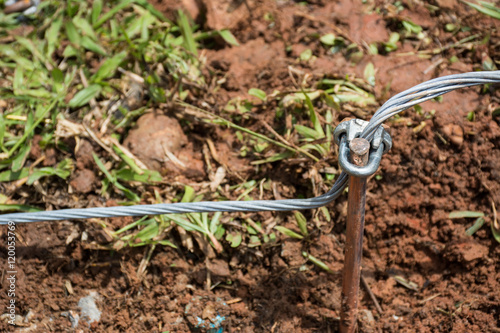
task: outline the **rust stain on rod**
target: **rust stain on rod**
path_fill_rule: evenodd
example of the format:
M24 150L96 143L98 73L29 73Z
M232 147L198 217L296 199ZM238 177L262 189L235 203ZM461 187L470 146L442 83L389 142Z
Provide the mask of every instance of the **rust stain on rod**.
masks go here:
M345 258L342 285L340 333L350 333L355 332L357 325L358 303L358 296L360 283L361 269L362 245L364 225L366 194L366 178L361 178L350 176L349 181L348 204L348 209L346 235ZM364 166L368 163L370 144L366 139L356 138L350 142L350 154L352 163L359 166Z
M22 12L32 6L31 1L32 0L22 0L4 8L4 14L9 14L17 12Z

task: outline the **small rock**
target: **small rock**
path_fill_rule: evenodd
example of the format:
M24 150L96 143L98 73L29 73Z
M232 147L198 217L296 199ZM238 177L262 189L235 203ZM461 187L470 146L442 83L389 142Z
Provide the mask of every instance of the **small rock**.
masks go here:
M84 170L76 171L74 178L71 180L70 184L77 193L87 193L93 190L93 186L95 179L95 177L94 172L88 169L82 169Z
M78 326L79 320L79 315L75 313L76 312L70 310L70 311L61 313L61 316L66 317L67 317L71 324L71 328L75 328Z
M451 142L458 146L462 146L464 139L464 133L463 129L459 125L453 124L448 124L444 126L442 130L444 134L448 137Z
M101 311L97 308L96 302L99 298L99 293L92 291L94 292L90 292L89 296L84 297L79 300L78 306L81 310L81 319L85 321L89 324L99 321L101 316Z
M15 326L24 327L30 326L24 321L24 317L20 315L7 313L3 313L5 314L0 315L0 320L3 321L7 322L10 324L13 322Z
M373 315L372 312L366 309L363 309L359 310L359 315L360 328L361 328L363 332L374 332L375 324L375 320Z

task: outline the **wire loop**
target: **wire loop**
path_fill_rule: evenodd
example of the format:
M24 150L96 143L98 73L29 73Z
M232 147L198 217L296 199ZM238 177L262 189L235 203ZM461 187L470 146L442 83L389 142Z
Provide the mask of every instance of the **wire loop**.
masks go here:
M347 141L346 136L341 137L341 143L339 147L339 163L343 171L347 173L350 177L351 176L362 178L366 178L370 176L375 173L380 165L381 160L385 150L385 144L381 143L377 149L370 152L368 164L362 167L357 166L350 162L349 155L350 150Z

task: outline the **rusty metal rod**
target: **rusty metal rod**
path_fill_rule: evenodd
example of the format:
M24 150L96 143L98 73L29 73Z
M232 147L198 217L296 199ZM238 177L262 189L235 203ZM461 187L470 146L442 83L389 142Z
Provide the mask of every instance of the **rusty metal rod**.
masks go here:
M4 14L9 14L17 12L22 12L31 7L32 5L31 0L23 0L16 2L13 4L5 7L4 10Z
M341 308L340 333L351 333L355 332L357 325L358 303L358 296L360 283L361 269L362 245L364 225L366 194L366 178L349 176L348 209L346 235L345 258L342 285ZM355 138L349 143L351 162L358 166L364 166L368 163L370 144L366 139L360 138Z

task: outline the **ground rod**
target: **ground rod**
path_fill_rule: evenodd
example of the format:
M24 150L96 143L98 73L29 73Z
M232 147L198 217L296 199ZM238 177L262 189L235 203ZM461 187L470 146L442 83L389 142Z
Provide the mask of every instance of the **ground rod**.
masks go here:
M349 180L348 207L346 234L345 259L342 283L341 310L340 333L351 333L355 332L357 325L358 299L361 271L362 244L363 236L366 198L366 178L350 176ZM366 139L360 138L356 138L351 141L349 146L351 162L358 166L364 166L368 163L370 144Z

